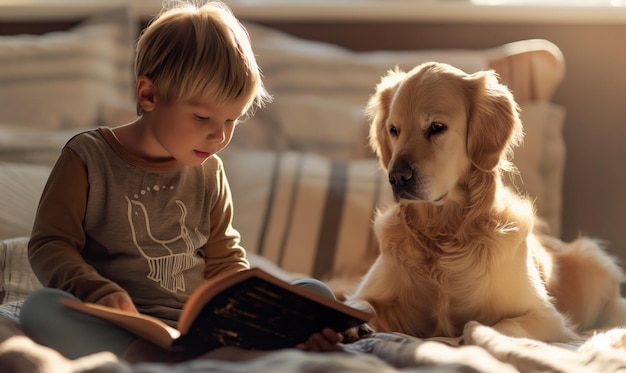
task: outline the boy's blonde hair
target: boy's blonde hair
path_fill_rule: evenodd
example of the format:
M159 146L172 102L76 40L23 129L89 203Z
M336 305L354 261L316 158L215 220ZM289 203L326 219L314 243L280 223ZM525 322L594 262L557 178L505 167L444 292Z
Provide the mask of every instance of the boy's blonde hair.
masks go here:
M148 26L142 33L137 43L135 67L136 78L144 76L150 79L155 87L157 97L166 102L185 100L190 98L211 95L220 103L241 103L246 105L246 113L251 116L255 108L261 107L272 99L264 87L261 74L251 47L248 33L226 5L219 1L210 1L203 5L198 2L182 1L171 1L163 10ZM137 114L142 115L142 109L137 105Z

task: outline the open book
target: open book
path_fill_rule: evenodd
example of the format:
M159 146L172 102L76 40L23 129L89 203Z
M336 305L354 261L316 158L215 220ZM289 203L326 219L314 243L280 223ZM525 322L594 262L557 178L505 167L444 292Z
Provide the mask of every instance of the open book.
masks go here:
M165 349L201 353L223 346L234 346L247 349L268 350L293 347L305 341L314 333L328 327L339 332L358 326L369 320L372 315L355 309L335 300L283 281L259 268L222 275L208 281L193 293L183 309L176 329L151 316L136 314L100 305L67 299L62 300L66 306L107 320Z

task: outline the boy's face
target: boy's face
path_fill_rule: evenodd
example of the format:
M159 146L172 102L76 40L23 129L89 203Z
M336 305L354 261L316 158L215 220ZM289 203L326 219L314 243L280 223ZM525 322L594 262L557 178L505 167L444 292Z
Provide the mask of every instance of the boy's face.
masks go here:
M163 148L164 156L171 156L186 166L198 166L208 158L228 145L232 137L237 120L244 114L245 106L240 104L219 104L211 97L205 97L167 103L156 100L152 109L143 116L150 121L150 127L157 143Z

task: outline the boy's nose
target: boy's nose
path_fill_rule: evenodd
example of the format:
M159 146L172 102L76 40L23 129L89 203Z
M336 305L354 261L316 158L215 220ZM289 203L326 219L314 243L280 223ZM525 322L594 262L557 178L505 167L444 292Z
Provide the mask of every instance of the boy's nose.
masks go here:
M226 133L225 126L217 126L212 130L210 131L207 137L208 141L222 143L226 140Z

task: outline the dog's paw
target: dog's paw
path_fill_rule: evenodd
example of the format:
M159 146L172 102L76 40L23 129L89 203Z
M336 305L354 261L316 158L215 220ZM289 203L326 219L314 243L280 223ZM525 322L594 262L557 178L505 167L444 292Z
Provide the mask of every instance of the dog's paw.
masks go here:
M366 336L375 332L375 330L365 323L353 328L351 328L341 333L343 337L343 343L351 343L356 341Z
M579 352L587 352L585 351L593 352L598 350L617 349L626 350L626 328L616 328L605 331L599 331L590 338L579 348Z
M374 333L376 331L366 323L365 323L347 330L342 333L344 343L350 343L358 340L367 335ZM345 303L351 307L368 313L372 315L376 314L374 307L367 301L361 300L348 299Z

